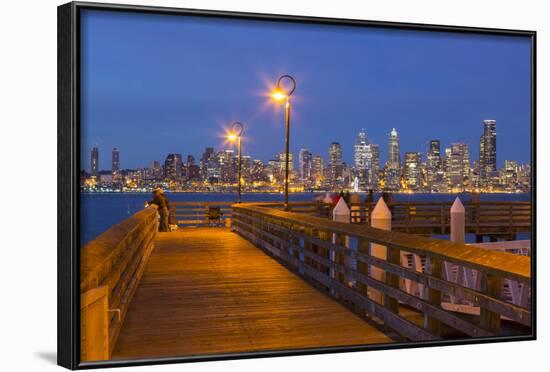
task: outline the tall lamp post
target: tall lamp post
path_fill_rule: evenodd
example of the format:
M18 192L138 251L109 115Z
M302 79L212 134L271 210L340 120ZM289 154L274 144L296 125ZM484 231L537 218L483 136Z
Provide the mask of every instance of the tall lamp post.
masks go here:
M284 101L286 98L286 125L285 148L285 172L284 193L285 195L284 210L287 211L289 210L288 194L289 182L289 147L290 125L290 97L296 88L296 81L292 76L288 75L283 75L278 79L275 91L271 95L271 97L278 101ZM290 81L291 85L285 94L283 90L281 83L285 79Z
M237 141L238 151L238 196L237 203L241 203L241 163L242 165L241 156L241 136L244 130L243 124L237 121L232 123L230 131L228 135L228 140L232 142Z

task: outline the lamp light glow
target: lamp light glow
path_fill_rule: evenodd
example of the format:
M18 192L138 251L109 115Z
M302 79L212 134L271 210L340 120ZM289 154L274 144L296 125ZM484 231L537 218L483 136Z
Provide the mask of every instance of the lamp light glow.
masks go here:
M282 92L278 90L275 90L271 95L272 98L278 101L281 101L283 100L288 96Z

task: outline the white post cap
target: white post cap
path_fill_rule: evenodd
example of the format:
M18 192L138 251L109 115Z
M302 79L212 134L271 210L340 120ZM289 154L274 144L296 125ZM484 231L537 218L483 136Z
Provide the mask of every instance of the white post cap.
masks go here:
M341 197L335 207L333 211L333 214L334 216L339 215L344 215L349 216L350 214L350 210L345 201L343 197Z
M371 217L371 218L376 219L391 219L392 216L390 211L383 198L381 196L372 212Z
M456 198L450 210L451 213L464 213L465 211L465 209L459 197L456 197Z

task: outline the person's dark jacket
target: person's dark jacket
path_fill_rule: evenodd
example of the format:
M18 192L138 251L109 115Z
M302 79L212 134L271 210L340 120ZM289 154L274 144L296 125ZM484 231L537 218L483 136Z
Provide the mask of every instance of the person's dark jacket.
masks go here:
M164 208L168 208L168 203L166 198L159 194L155 195L154 199L148 202L148 204L154 204L157 206L158 210L160 210Z
M165 194L159 194L160 197L164 199L166 206L167 209L170 210L170 206L169 201Z

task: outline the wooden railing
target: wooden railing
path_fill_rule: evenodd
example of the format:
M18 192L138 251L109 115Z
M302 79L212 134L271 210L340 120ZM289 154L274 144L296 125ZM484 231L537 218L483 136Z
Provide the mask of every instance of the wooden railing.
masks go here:
M81 249L80 270L80 286L81 298L80 302L81 316L81 361L87 361L106 360L110 358L127 311L130 302L134 294L154 245L154 241L158 228L157 208L152 206L140 211L119 224L115 225Z
M478 203L467 202L463 203L465 209L466 227L466 232L478 235L513 235L519 232L529 232L531 228L531 202L495 202L483 201ZM450 229L450 209L453 202L391 202L387 204L392 214L392 229L398 231L417 234L448 234ZM376 203L363 202L350 204L352 223L370 225L370 215ZM291 211L298 213L306 213L323 217L330 217L334 205L310 202L301 204L301 209Z
M170 202L170 224L174 224L181 227L190 226L208 226L212 224L217 225L225 225L230 220L232 212L231 205L234 203L228 202ZM220 208L221 216L219 221L211 221L208 217L208 211L210 207Z
M232 210L233 202L170 202L170 223L180 227L193 226L227 226L231 224ZM315 213L317 209L316 205L310 202L291 202L292 210L301 213ZM208 210L213 207L220 208L222 215L218 224L208 219ZM283 209L284 204L275 202L267 202L260 204L262 205L277 209Z
M374 316L403 337L412 340L432 340L459 335L478 337L496 336L501 334L501 318L517 324L520 329L529 329L531 322L531 308L518 306L501 298L503 279L511 279L529 288L531 279L530 270L530 258L502 252L495 252L472 246L391 231L382 230L363 225L346 224L308 215L286 212L268 207L249 204L233 205L233 227L234 231L275 257L309 282L327 291L330 295L351 306L363 315ZM443 266L446 262L478 271L482 278L482 285L479 290L468 288L445 279ZM441 296L451 296L466 299L480 308L480 314L473 317L443 309ZM408 268L401 265L400 258L401 252L414 254L426 261L425 268ZM418 295L406 292L400 284L404 281L414 282L423 288ZM386 248L385 258L373 254L374 246ZM383 279L374 275L376 271L383 271ZM402 311L406 307L409 311Z

